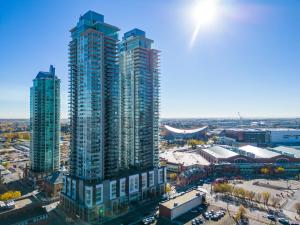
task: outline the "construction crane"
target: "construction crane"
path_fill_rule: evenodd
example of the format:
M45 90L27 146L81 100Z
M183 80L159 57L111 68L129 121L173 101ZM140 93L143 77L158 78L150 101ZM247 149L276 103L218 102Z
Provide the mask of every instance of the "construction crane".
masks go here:
M240 116L240 112L237 112L239 118L239 122L240 124L238 125L242 126L243 125L242 121L243 123L241 115Z

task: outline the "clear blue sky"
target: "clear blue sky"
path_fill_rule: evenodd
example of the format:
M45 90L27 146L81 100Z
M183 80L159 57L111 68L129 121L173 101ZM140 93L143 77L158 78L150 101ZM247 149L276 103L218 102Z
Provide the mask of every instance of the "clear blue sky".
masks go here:
M121 34L135 27L145 30L148 37L155 41L154 47L162 51L161 64L161 117L237 117L238 110L245 117L300 117L300 0L220 0L223 9L227 12L219 16L218 21L206 30L201 30L193 45L189 44L193 31L187 10L194 0L105 0L5 0L0 0L0 118L29 118L29 89L32 84L32 80L40 70L48 70L50 64L54 65L58 74L62 81L62 117L67 118L67 100L68 70L67 66L69 31L76 23L80 15L91 9L105 15L105 21L121 28Z

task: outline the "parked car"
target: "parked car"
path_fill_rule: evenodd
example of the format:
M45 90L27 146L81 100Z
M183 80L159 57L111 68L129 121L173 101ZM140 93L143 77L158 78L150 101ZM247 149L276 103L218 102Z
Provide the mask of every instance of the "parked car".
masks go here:
M288 220L282 217L277 219L279 220L278 221L283 224L289 225L290 224Z
M267 217L269 220L276 221L276 217L272 214L268 214Z

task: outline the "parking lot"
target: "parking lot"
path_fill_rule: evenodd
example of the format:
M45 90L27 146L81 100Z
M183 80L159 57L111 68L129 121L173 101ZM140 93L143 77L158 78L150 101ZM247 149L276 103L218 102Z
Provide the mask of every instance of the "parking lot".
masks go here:
M250 220L250 224L284 224L284 219L288 220L290 224L296 224L300 222L300 218L295 209L295 204L300 201L300 182L296 180L291 180L287 181L278 179L279 180L261 179L254 179L252 180L242 180L237 182L231 181L228 182L236 187L242 187L243 189L253 191L257 193L267 192L271 194L270 200L273 196L280 199L280 207L276 208L269 206L265 206L261 203L255 203L253 204L259 208L254 208L250 206L246 208L247 212L247 216ZM229 209L232 215L237 212L240 205L244 200L238 201L226 202L220 198L216 198L217 194L213 193L210 196L211 184L205 184L200 187L206 189L208 192L208 202L213 205ZM271 210L277 211L280 215L276 215L273 221L267 212Z
M226 210L216 206L211 206L205 207L201 206L193 209L177 218L176 218L174 222L182 224L189 225L208 224L206 225L215 224L219 224L221 225L232 224L232 220L231 220L226 212Z

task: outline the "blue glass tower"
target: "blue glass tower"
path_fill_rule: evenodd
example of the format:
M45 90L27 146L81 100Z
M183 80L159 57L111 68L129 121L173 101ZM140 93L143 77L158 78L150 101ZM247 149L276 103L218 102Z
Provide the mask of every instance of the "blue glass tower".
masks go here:
M140 170L158 167L158 148L159 102L159 51L151 48L153 41L147 38L144 31L138 29L134 29L125 33L120 44L120 63L121 85L121 114L122 118L121 129L122 133L121 144L122 153L121 154L121 164L122 168L135 168Z
M127 38L120 45L120 53L118 46L119 42L118 35L119 28L104 22L104 16L93 11L89 11L79 18L77 25L71 31L72 40L69 44L70 106L71 141L70 146L70 174L64 177L64 184L61 196L61 203L66 212L71 216L77 217L90 224L98 224L124 212L130 203L151 196L164 192L165 176L165 168L158 168L158 94L159 90L158 71L158 52L150 48L151 40L139 37L139 41L145 43L132 49L127 49L123 47L133 36L126 33ZM120 73L120 68L123 64L122 55L128 51L138 51L133 56L142 62L141 67L148 67L140 71L137 67L124 69L124 71L132 71L138 75L134 85L141 84L134 94L140 96L135 97L133 103L138 105L130 109L126 100L131 97L121 89L131 80ZM132 133L126 136L137 145L132 148L125 148L121 146L123 136L128 128L124 124L132 122L136 132L132 137ZM126 121L122 114L127 110L133 110L137 118L132 121L130 111L126 116ZM132 155L127 157L127 151Z
M55 171L59 170L60 160L60 150L59 146L60 132L60 81L55 74L55 70L53 66L50 66L49 72L39 72L33 81L33 85L30 90L30 113L31 135L30 158L30 169L33 174L37 175L36 178L41 178Z

